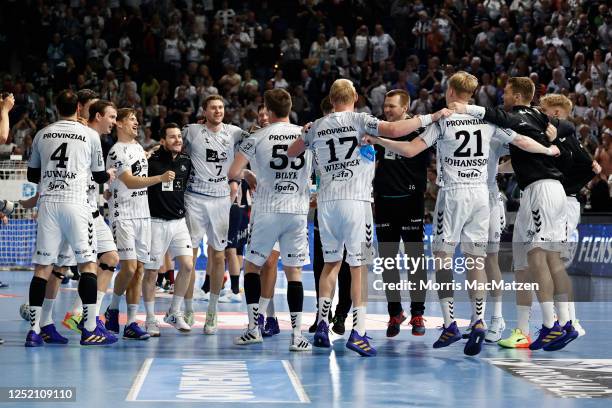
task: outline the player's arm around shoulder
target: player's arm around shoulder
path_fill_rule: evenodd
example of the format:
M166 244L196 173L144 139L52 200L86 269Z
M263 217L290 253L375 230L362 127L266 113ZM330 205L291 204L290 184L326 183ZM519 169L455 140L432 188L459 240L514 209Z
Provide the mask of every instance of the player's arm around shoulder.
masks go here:
M289 147L287 153L287 157L296 157L303 153L311 144L313 140L313 135L315 131L313 128L316 122L310 122L303 126L302 130L301 137L295 140Z
M367 134L364 138L364 142L371 145L378 145L393 152L408 158L414 157L429 147L429 146L421 136L417 137L411 141L397 141L379 137L374 137Z
M555 157L560 155L560 150L556 145L552 145L549 147L547 147L527 136L515 134L514 138L509 142L516 146L525 151L536 154L542 154Z
M454 111L446 108L444 108L432 114L416 116L412 118L393 122L381 121L378 122L378 136L384 136L390 138L399 138L415 131L422 127L426 127L444 117L447 117L454 113Z

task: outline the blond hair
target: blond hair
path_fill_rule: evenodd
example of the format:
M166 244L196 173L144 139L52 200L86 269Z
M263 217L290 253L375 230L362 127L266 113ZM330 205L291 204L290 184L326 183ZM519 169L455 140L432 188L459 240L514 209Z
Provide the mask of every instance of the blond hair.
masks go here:
M459 71L451 76L448 82L448 86L455 90L459 94L466 95L470 98L478 86L478 80L475 76L468 73L464 71Z
M535 92L535 85L531 79L527 77L513 77L508 80L508 84L511 88L513 93L519 94L524 101L531 102L534 96Z
M573 105L570 99L565 96L561 94L548 94L540 97L540 105L544 107L556 108L560 108L564 110L568 113L571 112Z
M330 101L333 105L349 105L355 103L355 98L356 92L352 82L347 79L337 79L331 86L329 95Z

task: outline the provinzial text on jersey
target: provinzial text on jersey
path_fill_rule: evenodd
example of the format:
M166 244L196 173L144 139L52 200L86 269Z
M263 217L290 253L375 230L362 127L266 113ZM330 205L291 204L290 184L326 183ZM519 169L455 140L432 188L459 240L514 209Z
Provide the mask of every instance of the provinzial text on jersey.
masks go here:
M451 120L447 119L446 122L449 126L457 127L459 126L478 125L482 125L487 124L487 122L481 119L473 118L475 119L461 119Z
M43 135L43 139L54 139L59 138L77 140L85 142L85 136L77 134L63 133L48 133Z
M330 135L336 134L339 133L351 132L356 132L356 129L352 126L342 126L344 127L329 129L324 129L317 132L317 136Z

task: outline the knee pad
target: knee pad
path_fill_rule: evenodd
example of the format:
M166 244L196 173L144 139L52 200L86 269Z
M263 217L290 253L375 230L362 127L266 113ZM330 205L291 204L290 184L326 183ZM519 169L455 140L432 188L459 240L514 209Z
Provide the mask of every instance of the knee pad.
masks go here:
M107 271L113 272L114 274L115 270L115 266L109 266L108 264L104 263L100 263L99 265L100 269Z
M53 269L52 274L55 276L59 279L62 280L66 277L61 273L55 270L54 271Z

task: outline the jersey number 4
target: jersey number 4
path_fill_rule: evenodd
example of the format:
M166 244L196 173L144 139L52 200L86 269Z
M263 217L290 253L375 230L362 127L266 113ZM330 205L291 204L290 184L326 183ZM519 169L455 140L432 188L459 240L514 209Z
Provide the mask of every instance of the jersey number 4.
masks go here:
M464 130L456 133L455 136L457 140L463 138L463 140L458 148L455 150L454 155L456 157L472 157L472 151L470 147L467 147L471 137L470 133ZM477 130L473 133L476 138L476 151L473 156L475 157L484 155L482 148L482 137L481 130Z
M286 153L288 150L289 145L273 145L272 156L273 160L270 161L270 168L274 170L282 170L286 169L289 164L292 170L299 170L303 167L305 163L304 152L299 155L289 163L289 159ZM280 163L276 162L280 159Z
M57 161L56 168L66 168L66 162L68 161L68 157L66 153L67 145L67 143L63 143L51 154L50 159L54 161Z

